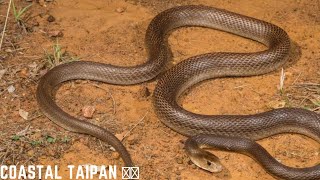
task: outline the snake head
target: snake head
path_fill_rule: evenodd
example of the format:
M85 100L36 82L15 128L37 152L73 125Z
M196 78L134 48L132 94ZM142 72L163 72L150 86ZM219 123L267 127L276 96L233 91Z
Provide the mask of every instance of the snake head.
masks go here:
M197 152L189 153L188 154L192 162L199 167L210 172L215 173L220 172L223 170L223 166L222 166L218 157L217 157L213 154L206 151L202 149L198 149Z

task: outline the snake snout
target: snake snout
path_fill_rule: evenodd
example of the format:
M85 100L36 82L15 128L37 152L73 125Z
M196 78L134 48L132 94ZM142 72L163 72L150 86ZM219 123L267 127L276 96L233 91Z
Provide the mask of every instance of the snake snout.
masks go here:
M223 170L223 166L222 166L218 157L217 157L213 154L206 151L202 149L198 149L197 153L193 154L189 154L189 156L192 162L199 167L210 172L215 173L220 172Z

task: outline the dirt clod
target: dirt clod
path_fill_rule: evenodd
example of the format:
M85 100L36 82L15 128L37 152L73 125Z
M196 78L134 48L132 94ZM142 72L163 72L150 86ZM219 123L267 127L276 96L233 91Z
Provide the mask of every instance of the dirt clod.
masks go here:
M64 35L62 31L60 30L52 30L54 31L50 31L47 33L49 37L63 37Z
M151 93L148 87L143 86L140 90L139 93L140 97L145 98L149 97L151 94Z
M122 7L120 7L116 9L116 12L121 13L125 12L126 9Z
M87 118L92 118L95 111L96 110L94 106L84 106L82 109L82 115Z
M138 141L138 139L136 135L132 135L128 137L127 140L130 145L133 145L137 143Z
M51 15L49 15L47 19L48 22L54 22L55 21L55 17Z
M183 164L183 159L178 157L176 158L176 162L179 164Z

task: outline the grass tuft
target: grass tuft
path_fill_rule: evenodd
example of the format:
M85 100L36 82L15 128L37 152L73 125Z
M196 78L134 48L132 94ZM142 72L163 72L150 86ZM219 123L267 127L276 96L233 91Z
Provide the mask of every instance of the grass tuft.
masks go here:
M65 63L79 60L80 59L74 56L70 56L70 54L66 52L58 42L58 39L55 44L52 45L52 52L48 52L47 50L43 50L45 51L45 56L47 67L50 69L61 64Z
M12 1L12 5L13 13L15 20L19 25L23 25L24 24L23 17L23 16L28 9L33 5L31 4L23 8L20 8L19 11L15 5L14 1Z

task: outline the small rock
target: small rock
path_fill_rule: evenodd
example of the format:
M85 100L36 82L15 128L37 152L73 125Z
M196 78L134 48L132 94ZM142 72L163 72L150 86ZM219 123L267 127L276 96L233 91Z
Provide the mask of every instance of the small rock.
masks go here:
M194 164L191 165L192 169L196 169L198 167Z
M55 17L51 15L49 15L47 19L48 22L54 22L55 21Z
M12 93L16 90L14 86L12 85L10 85L7 89L9 93Z
M116 12L121 13L122 13L126 10L124 9L126 8L120 7L116 9Z
M95 107L91 106L84 106L82 109L82 113L84 117L88 118L92 118L95 111L96 110Z
M281 100L275 100L277 101L272 101L268 103L268 106L273 109L277 109L285 107L286 103L285 101Z
M151 94L150 90L146 87L144 87L146 86L142 87L139 93L141 97L146 98L150 96Z
M4 50L6 51L4 52L11 53L13 52L12 49L8 48Z
M23 78L27 78L28 76L28 69L27 68L23 68L19 73L19 76Z
M23 119L28 120L28 116L30 114L26 111L22 109L19 109L19 114Z
M115 134L115 136L121 141L122 141L124 137L127 133L128 132L121 132L123 133Z
M176 162L179 164L183 164L183 160L180 158L176 158Z
M63 32L60 30L55 30L47 32L48 36L51 37L63 37Z
M130 136L127 138L128 143L131 145L133 145L137 143L138 141L136 136L134 135Z

